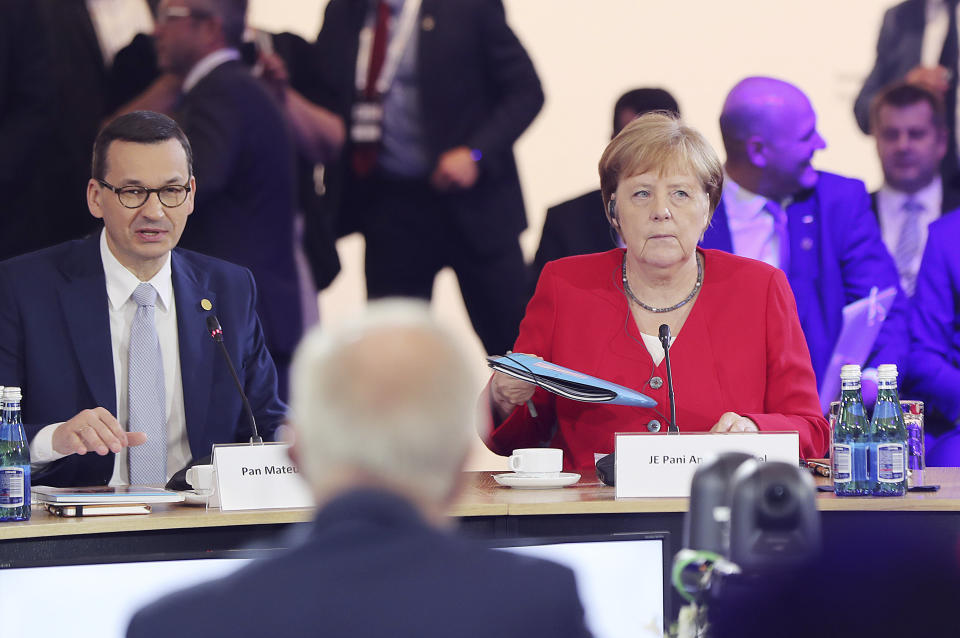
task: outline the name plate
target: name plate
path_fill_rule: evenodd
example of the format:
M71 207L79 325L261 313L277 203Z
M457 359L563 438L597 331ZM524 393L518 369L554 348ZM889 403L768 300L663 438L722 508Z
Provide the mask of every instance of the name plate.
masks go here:
M290 445L283 443L266 443L259 445L241 444L213 445L213 462L217 484L217 492L222 510L260 509L310 507L316 504L309 487L287 454Z
M780 461L799 465L799 434L795 432L763 432L758 433L684 433L676 435L654 435L635 433L617 433L615 439L616 458L615 475L616 497L689 497L693 475L699 466L725 452L743 452L754 456L762 461Z

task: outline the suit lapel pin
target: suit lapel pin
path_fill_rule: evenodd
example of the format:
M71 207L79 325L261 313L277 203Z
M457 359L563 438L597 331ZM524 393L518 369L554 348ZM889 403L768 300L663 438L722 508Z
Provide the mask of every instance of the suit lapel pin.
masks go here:
M205 298L203 298L200 302L200 306L204 311L208 311L212 310L212 304L210 300Z
M435 27L435 19L431 15L427 15L422 18L421 25L422 30L427 31L432 31Z
M813 215L805 215L802 219L802 223L806 224L810 224L813 223L814 219Z

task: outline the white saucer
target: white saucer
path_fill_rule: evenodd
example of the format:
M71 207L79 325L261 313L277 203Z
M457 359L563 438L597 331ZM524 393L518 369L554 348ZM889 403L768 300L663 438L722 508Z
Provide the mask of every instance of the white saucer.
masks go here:
M582 476L577 473L562 473L557 476L547 478L545 477L531 477L513 473L509 473L497 474L493 476L494 480L501 485L521 489L544 489L565 487L576 483Z
M184 499L183 503L190 505L206 505L209 498L210 498L211 494L201 494L194 490L187 490L185 491L179 492L184 495Z

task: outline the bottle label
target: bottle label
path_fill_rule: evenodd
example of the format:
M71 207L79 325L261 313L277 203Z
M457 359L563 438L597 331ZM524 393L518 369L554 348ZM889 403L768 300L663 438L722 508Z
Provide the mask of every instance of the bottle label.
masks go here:
M833 477L834 483L840 483L852 480L852 446L845 444L834 444L832 453L833 463Z
M882 443L877 445L877 459L878 481L882 483L896 483L904 480L905 472L905 445L902 443Z
M24 468L20 466L5 466L0 468L0 508L18 508L24 506L25 478Z

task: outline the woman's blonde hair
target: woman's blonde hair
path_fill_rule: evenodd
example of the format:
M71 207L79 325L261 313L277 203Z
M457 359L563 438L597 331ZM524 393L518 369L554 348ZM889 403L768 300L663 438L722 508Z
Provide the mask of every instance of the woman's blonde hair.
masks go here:
M601 189L605 210L609 210L609 202L621 179L653 170L661 174L691 172L700 182L709 199L708 223L720 200L723 182L722 165L716 153L701 133L683 123L676 115L661 110L642 115L635 119L613 138L604 151L599 162Z

